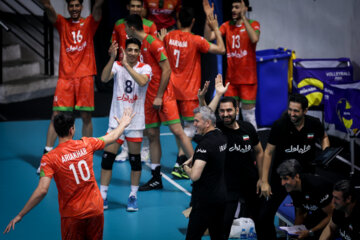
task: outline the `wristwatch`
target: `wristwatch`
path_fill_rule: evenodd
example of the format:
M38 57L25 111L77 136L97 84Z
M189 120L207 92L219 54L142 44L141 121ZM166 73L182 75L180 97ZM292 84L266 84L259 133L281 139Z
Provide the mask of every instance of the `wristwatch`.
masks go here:
M314 236L314 232L311 230L308 231L310 237L313 237Z

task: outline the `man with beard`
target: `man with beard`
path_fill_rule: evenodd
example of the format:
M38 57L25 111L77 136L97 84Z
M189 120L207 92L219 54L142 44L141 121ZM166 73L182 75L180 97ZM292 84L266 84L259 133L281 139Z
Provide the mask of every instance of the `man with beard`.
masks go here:
M260 26L259 22L247 18L246 13L250 11L249 0L232 0L232 20L223 23L219 29L222 35L226 39L227 61L227 66L225 82L230 82L231 84L225 95L228 96L235 97L241 104L241 111L244 121L250 122L256 129L257 127L255 119L255 105L257 90L256 52L256 47L260 34ZM215 35L214 31L211 31L209 25L205 23L204 36L207 40L211 41L215 39ZM213 13L214 8L210 6L208 0L203 0L203 5L206 16Z
M224 173L227 187L227 200L224 219L224 231L225 239L228 239L235 214L240 199L244 200L245 209L250 217L254 220L256 227L257 223L258 208L260 203L257 194L260 187L260 182L259 177L261 174L263 155L263 150L255 129L250 123L242 121L236 121L236 117L239 112L236 100L231 97L223 97L220 101L219 109L218 110L221 121L216 124L226 137L228 141L227 146L228 146L226 156ZM216 95L209 105L215 112L220 98L226 91L229 84L224 87L223 84L222 75L218 74L215 80ZM203 103L204 96L207 85L205 85L205 89L200 92L199 97L200 103ZM256 165L254 161L255 154Z
M281 185L280 177L276 172L277 167L284 161L288 159L297 159L303 168L303 172L312 173L315 171L311 161L315 159L316 151L315 143L321 142L322 151L330 145L328 137L324 130L324 128L319 119L306 115L308 108L308 101L306 97L300 94L292 94L289 98L289 102L287 114L285 114L273 124L264 153L263 167L262 174L261 195L265 197L264 205L258 219L264 223L261 224L262 228L258 233L270 239L276 239L276 232L273 224L275 214L279 206L287 194L285 190ZM270 165L272 170L269 178Z
M333 192L333 202L335 209L334 209L332 218L320 237L320 240L339 239L338 236L342 239L351 240L360 239L360 207L358 203L358 194L353 184L348 180L341 180L334 185Z

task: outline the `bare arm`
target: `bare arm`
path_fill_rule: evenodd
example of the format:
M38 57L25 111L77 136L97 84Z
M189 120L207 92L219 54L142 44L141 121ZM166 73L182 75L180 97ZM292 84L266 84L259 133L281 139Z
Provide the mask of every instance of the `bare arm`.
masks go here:
M251 25L246 17L247 6L246 8L245 4L243 0L240 4L241 6L241 17L243 21L247 32L251 42L253 43L257 43L259 40L259 32L256 32Z
M261 185L262 181L261 180L262 172L263 162L264 152L260 142L255 146L254 147L255 155L258 171L259 178L257 182L257 195L261 190Z
M229 85L229 83L228 82L224 88L223 83L223 79L221 74L218 74L215 79L215 85L216 93L214 97L211 102L210 102L208 106L215 112L218 104L220 100L223 95L227 90Z
M275 151L276 146L269 143L268 142L264 152L263 163L262 173L261 182L261 195L259 196L269 197L271 194L272 196L271 187L268 181L269 174L269 170L271 165L272 157Z
M216 40L216 44L211 44L209 50L210 53L217 54L225 54L225 47L222 36L218 27L217 15L209 14L207 17L207 21L210 27L214 33L215 35Z
M102 5L104 1L105 0L96 0L93 7L92 14L94 18L95 21L100 21L102 16Z
M195 182L196 181L200 178L204 168L206 164L206 161L200 160L201 159L196 159L194 162L193 166L191 168L189 165L185 164L183 164L183 168L186 173L187 173L191 180Z
M160 109L162 106L162 101L163 95L168 85L171 72L171 71L168 59L159 62L160 67L162 70L160 82L160 85L157 94L153 103L153 107L156 109Z
M41 0L41 2L43 5L45 9L45 11L50 22L53 24L55 23L57 18L57 14L55 10L51 4L50 0Z
M135 114L133 112L132 114L132 109L128 108L126 108L123 113L123 115L121 119L119 120L116 116L115 118L118 123L118 124L117 128L116 128L108 134L102 137L105 143L105 145L107 145L116 141L122 134L125 129L130 123Z
M327 134L326 133L325 131L324 136L321 142L322 151L323 150L324 150L328 147L330 147L330 142Z
M337 226L334 222L333 224L332 218L330 221L324 229L319 239L322 240L329 240L334 238L336 230L337 230Z
M206 21L204 29L204 37L209 41L211 41L215 39L215 34L211 29L208 22L208 20L206 17ZM210 5L208 1L209 0L203 0L203 7L205 14L205 16L207 16L211 14L213 14L214 10L214 3L212 3L211 7Z
M113 78L114 74L111 72L113 64L115 61L118 49L118 43L115 41L113 41L108 51L110 58L108 62L104 68L101 75L101 81L103 82L107 82L111 79Z
M301 208L296 207L295 210L295 218L294 225L300 225L304 223L305 215L306 217L306 212Z
M122 63L125 68L129 73L134 80L141 86L145 86L147 83L149 79L147 75L143 74L141 74L137 72L131 67L127 61L127 58L124 50L122 49L123 56Z
M39 204L46 195L50 186L51 178L47 177L41 177L39 181L39 183L37 187L27 202L24 207L18 214L15 218L10 221L3 233L7 233L8 232L12 229L14 230L15 226L16 223L22 220L23 217L29 212L38 204Z

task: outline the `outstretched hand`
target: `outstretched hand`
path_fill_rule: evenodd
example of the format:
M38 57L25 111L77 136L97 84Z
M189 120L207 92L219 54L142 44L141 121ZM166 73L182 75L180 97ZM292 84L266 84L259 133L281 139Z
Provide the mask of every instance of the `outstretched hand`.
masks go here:
M114 117L116 121L117 121L119 125L122 125L126 127L130 124L132 119L135 115L136 114L131 111L133 111L132 108L125 108L122 116L120 120L115 116L116 117Z
M211 15L213 14L214 10L214 3L212 3L211 7L208 0L203 0L203 8L206 16Z
M4 234L8 233L11 229L12 227L13 231L15 229L15 225L16 223L21 221L22 220L22 216L21 218L18 214L14 219L11 220L5 229L3 233Z
M198 95L197 93L198 99L202 99L205 98L206 93L207 93L210 82L211 81L206 81L204 84L203 88L198 90Z
M216 93L220 95L223 95L228 89L230 83L228 82L224 87L223 83L223 79L221 74L218 74L215 79L215 85Z
M208 14L207 17L207 21L210 28L214 31L218 28L218 24L217 15L212 13L210 14Z
M159 40L163 41L165 36L166 36L167 32L167 29L165 28L163 28L159 31L161 32L158 32L157 36Z

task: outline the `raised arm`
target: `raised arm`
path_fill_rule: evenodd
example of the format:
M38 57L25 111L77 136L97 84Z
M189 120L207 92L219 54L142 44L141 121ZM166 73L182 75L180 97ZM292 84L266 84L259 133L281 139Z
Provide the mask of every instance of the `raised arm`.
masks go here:
M209 26L214 34L216 39L216 43L210 45L209 52L215 54L225 54L225 47L221 33L218 27L218 23L217 16L213 14L209 14L207 17L207 21Z
M253 43L257 43L259 40L259 32L257 32L255 31L246 17L247 6L246 8L244 1L241 1L240 5L241 7L241 17L243 21L247 32L251 42Z
M50 0L41 0L41 2L43 5L45 9L45 11L49 20L52 24L55 24L57 18L57 14L55 10L51 4Z
M201 106L205 106L207 105L205 100L205 96L208 90L208 89L210 82L211 81L206 81L204 84L203 88L198 90L198 94L197 94L199 102L200 107Z
M223 79L221 74L218 74L215 79L215 85L216 93L214 97L211 102L210 102L208 106L215 112L219 102L224 93L227 91L229 84L228 82L224 88L223 81Z
M132 109L130 108L126 108L123 113L123 115L121 119L120 120L115 116L116 121L118 122L118 126L112 131L108 134L102 137L106 145L110 144L114 142L121 136L125 129L130 123L135 114L136 113L132 113Z
M95 21L100 21L102 16L102 5L104 1L105 0L95 0L95 1L92 12L93 17Z
M112 67L115 61L117 55L118 47L118 43L115 41L113 41L110 46L108 52L110 56L110 58L108 62L105 66L102 72L101 77L101 81L103 82L107 82L111 79L112 79L114 75L112 72Z
M15 218L10 221L3 233L7 233L8 232L12 229L14 230L15 226L16 223L21 221L24 216L29 212L38 204L39 204L46 195L50 186L51 178L45 176L40 178L39 183L37 187L23 208L18 214Z
M211 29L208 21L207 16L212 15L214 12L214 3L212 3L211 7L208 0L203 0L203 8L205 13L206 19L204 30L204 37L209 41L211 41L215 39L215 34Z

